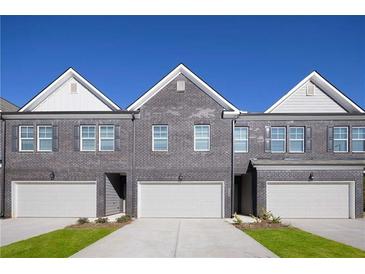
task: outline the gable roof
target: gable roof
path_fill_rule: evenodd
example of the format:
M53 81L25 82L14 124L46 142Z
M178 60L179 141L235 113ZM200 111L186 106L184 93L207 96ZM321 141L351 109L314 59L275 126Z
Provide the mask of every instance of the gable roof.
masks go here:
M59 87L69 79L74 78L90 92L94 95L111 110L120 110L120 107L113 102L99 90L88 81L76 71L72 68L69 68L61 75L51 83L47 87L41 91L20 109L19 112L30 111L34 109L42 102L47 98Z
M314 71L311 73L301 81L286 94L281 98L273 105L264 112L266 113L270 113L272 112L287 99L301 87L309 81L310 81L318 87L335 102L345 110L349 113L364 113L364 110L355 103L343 93L339 90L327 80L316 71Z
M0 112L13 112L18 111L19 107L16 106L16 105L1 97L0 98Z
M211 87L188 68L184 64L180 64L169 73L150 89L146 92L126 109L130 111L135 111L139 109L154 96L168 84L179 75L182 74L195 84L198 87L209 96L228 111L234 114L238 114L241 112L237 108Z

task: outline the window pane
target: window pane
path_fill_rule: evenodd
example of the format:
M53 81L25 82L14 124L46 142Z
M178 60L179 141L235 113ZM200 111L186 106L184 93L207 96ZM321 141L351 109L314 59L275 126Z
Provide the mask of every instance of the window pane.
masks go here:
M52 151L52 140L50 139L40 139L39 142L39 150L44 151Z
M33 138L33 127L29 126L27 126L23 127L25 126L21 127L21 138Z
M243 141L235 141L234 146L234 151L237 152L247 152L247 141L241 140Z
M337 152L347 152L347 141L345 140L334 140L334 151Z
M271 134L271 138L274 139L284 139L285 137L285 128L278 128L272 127L271 132L272 130Z
M95 138L95 127L93 126L82 126L82 137L85 138Z
M285 150L285 141L283 140L272 140L271 144L271 148L272 152L284 152Z
M154 150L156 151L167 150L168 146L167 148L167 140L165 139L155 139L154 142Z
M358 152L365 152L365 140L353 140L352 145L352 147L353 151Z
M365 139L365 128L353 128L352 131L352 138L355 139Z
M100 145L101 146L100 149L103 150L113 151L114 149L114 141L115 140L111 139L104 140L106 139L99 141L101 142Z
M195 146L196 150L209 150L209 141L204 139L197 139L195 143L196 144Z
M38 128L39 132L39 138L52 138L52 127L48 127L42 126Z
M290 139L304 139L304 128L290 128Z
M347 128L334 128L334 139L347 139Z
M100 137L103 138L114 138L114 127L112 126L101 126L100 129Z
M304 145L303 141L293 140L291 140L290 143L290 151L293 152L304 152L303 147L303 143Z
M195 137L209 137L209 126L207 125L199 125L195 126Z
M95 150L95 139L83 139L82 144L82 150Z
M236 127L234 133L234 138L235 140L240 139L247 139L247 131L248 131L246 127Z
M21 140L21 150L33 150L34 148L33 141L31 138L30 140L28 139L23 140L25 139Z

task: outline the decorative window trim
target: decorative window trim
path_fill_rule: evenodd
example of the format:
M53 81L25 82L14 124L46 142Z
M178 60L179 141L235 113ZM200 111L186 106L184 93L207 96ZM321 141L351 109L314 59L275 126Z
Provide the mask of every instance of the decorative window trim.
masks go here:
M365 138L354 139L353 136L353 132L351 132L351 137L352 147L351 145L352 149L352 152L355 153L365 153L365 150L359 151L353 150L353 142L354 140L359 141L365 141ZM353 129L365 129L365 127L359 126L355 126L357 127L352 127L351 131L353 131Z
M19 152L34 152L34 126L32 125L20 125L18 131L19 129ZM21 135L21 129L23 128L33 128L33 138L22 138ZM32 140L33 142L33 149L31 150L26 150L22 149L22 140Z
M169 132L168 125L164 124L155 124L157 125L152 125L152 151L157 152L168 152L169 146L169 141L168 143L169 137ZM154 137L154 132L156 127L166 127L167 133L166 139L165 137ZM166 149L155 149L155 138L159 140L166 140L167 142L167 144Z
M53 129L52 125L38 125L37 128L37 151L40 152L51 152L53 151L52 147L53 135ZM43 137L42 138L39 136L40 132L39 128L40 129L42 127L49 128L51 128L52 132L52 134L50 138L48 136L47 138ZM43 140L51 140L51 149L49 150L43 150L45 149L41 150L40 147L40 142L41 138Z
M249 147L248 141L249 127L245 126L238 126L233 128L235 129L233 130L238 129L246 129L247 133L246 134L247 138L245 139L235 139L235 136L233 141L234 149L234 153L248 153L248 145ZM246 146L245 150L236 150L235 145L235 143L238 141L246 141Z
M293 127L289 127L288 140L289 138L289 153L304 153L305 151L305 127L301 126L295 126ZM291 139L291 129L302 129L303 131L303 138L301 139ZM302 150L300 151L291 150L291 141L302 141Z
M104 125L99 125L99 151L101 151L110 152L115 151L115 127L114 125L106 124ZM101 134L101 128L104 127L112 127L113 129L113 137L102 137ZM105 140L112 140L113 147L114 148L110 150L102 149L102 141Z
M211 142L210 137L211 137L210 130L210 125L206 124L198 124L194 125L194 151L201 152L205 152L210 151ZM207 126L208 128L208 137L196 137L196 127L200 127L198 126ZM196 146L196 140L199 140L197 139L204 140L208 140L208 149L197 149Z
M88 152L92 152L96 151L96 125L80 125L80 151ZM95 129L95 137L93 138L88 138L90 137L84 138L82 135L82 129L85 127L94 127ZM83 147L83 139L86 139L91 140L95 139L95 149L91 150L84 150Z
M271 153L286 153L287 142L286 138L287 134L286 130L287 131L285 126L272 126L270 131L271 147ZM272 133L274 128L280 128L284 129L284 138L282 139L274 139ZM273 151L273 141L284 141L284 145L283 148L285 148L281 151Z
M336 153L348 153L349 151L349 128L346 126L337 126L333 127L333 152ZM335 136L335 129L339 129L337 128L344 128L346 129L346 133L347 137L346 139L336 139ZM346 151L336 151L335 148L335 141L346 141Z

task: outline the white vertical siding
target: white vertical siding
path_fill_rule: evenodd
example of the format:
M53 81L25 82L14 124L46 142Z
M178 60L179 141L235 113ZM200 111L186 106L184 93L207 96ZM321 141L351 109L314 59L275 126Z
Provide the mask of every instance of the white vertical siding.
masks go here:
M306 96L306 87L309 82L308 82L301 87L292 94L272 111L271 113L346 113L346 111L319 88L315 85L315 92L314 96Z

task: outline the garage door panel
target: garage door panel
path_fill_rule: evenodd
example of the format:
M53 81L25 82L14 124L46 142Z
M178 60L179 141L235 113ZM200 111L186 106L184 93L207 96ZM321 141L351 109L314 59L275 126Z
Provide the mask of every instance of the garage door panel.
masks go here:
M267 206L268 210L273 212L274 215L284 218L349 218L349 184L316 184L274 183L269 183L267 186Z
M14 204L16 217L96 217L96 183L16 183L14 188L15 194L15 199Z
M209 218L222 218L222 184L174 184L140 184L140 217L164 217Z

